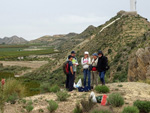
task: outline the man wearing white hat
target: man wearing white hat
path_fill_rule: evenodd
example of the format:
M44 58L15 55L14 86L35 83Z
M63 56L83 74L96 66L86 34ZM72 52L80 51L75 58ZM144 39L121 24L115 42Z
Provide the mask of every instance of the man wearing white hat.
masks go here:
M85 51L84 53L84 57L81 58L81 63L83 67L84 79L84 87L86 87L86 80L88 76L88 88L90 89L91 88L90 84L91 86L91 79L90 75L89 66L91 64L91 60L89 56L89 52Z

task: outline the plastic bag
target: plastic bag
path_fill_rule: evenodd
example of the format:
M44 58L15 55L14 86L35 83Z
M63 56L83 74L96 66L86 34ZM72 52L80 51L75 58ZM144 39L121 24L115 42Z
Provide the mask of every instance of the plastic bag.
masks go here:
M79 80L76 85L76 83L74 83L74 88L77 88L82 87L82 82L80 78Z
M82 80L80 78L78 82L77 81L77 86L80 87L82 87Z
M91 98L93 103L97 103L97 100L94 92L92 91L90 95L90 99Z

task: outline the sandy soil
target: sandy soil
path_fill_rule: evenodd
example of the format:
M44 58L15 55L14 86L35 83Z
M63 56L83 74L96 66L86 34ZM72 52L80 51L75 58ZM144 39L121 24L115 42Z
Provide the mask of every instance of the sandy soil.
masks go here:
M35 69L39 68L43 65L47 64L49 62L47 61L0 61L1 64L2 62L4 66L16 66L29 67L33 69Z
M150 86L149 84L133 82L127 82L125 83L117 83L107 84L107 85L110 89L110 93L106 95L108 95L113 92L119 92L123 96L125 100L125 104L123 107L119 108L113 108L113 113L121 113L122 110L124 106L132 105L134 101L138 99L143 100L149 100L150 102ZM79 101L84 97L88 98L90 94L90 92L83 92L73 91L72 93L68 93L71 95L67 101L65 102L61 102L57 101L57 103L60 105L55 113L72 113L73 110L77 102L81 102ZM56 94L52 93L46 93L48 94L43 94L30 97L24 98L27 100L31 100L35 103L33 104L34 108L32 112L33 113L39 113L39 109L43 109L44 111L44 113L48 113L47 107L48 103L47 104L46 100L56 100ZM21 113L21 110L23 105L19 104L12 105L8 104L5 107L5 112L3 113ZM99 104L97 104L98 108L103 109L109 109L109 106L102 106ZM97 94L95 91L96 96L103 95L101 94ZM119 85L122 85L122 87L117 86Z

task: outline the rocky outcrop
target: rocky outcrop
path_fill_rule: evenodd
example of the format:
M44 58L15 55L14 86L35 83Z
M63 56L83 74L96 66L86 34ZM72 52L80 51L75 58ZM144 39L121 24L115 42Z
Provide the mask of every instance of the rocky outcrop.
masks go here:
M138 49L136 53L133 55L132 56L129 60L129 64L128 75L128 80L131 81L143 80L150 79L150 47L148 47L144 49L142 48Z

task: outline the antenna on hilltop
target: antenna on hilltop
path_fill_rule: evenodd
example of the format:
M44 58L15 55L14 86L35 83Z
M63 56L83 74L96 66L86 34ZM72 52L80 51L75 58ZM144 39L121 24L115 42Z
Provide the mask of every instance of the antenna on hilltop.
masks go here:
M133 11L131 12L136 11L136 7L137 1L135 0L130 0L130 10Z

